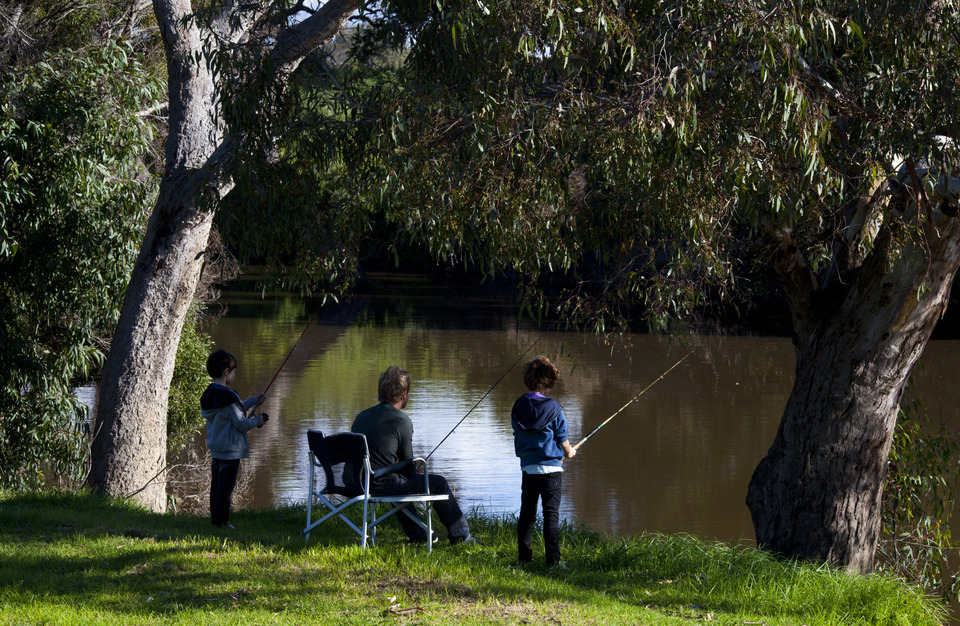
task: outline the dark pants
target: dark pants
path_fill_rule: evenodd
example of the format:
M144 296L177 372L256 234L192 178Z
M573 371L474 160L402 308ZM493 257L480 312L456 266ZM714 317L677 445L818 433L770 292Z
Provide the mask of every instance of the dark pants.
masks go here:
M432 507L441 521L447 529L449 537L453 540L465 538L470 535L468 525L457 502L445 478L441 475L429 474L429 490L431 495L449 495L449 499L432 503ZM397 483L392 487L375 489L375 495L404 495L425 493L423 476L419 475L409 478L394 473ZM426 541L426 531L401 511L396 516L400 523L406 536L412 541ZM416 509L413 505L407 505L406 509L418 517Z
M232 493L235 487L240 465L240 459L228 460L213 459L211 469L210 510L212 523L216 526L227 525L230 513Z
M543 522L543 531L545 547L545 559L548 566L556 564L560 560L559 535L559 511L561 500L562 472L545 474L531 474L523 473L521 489L521 506L517 529L519 562L530 562L533 558L531 543L533 527L536 517L538 500L542 500Z

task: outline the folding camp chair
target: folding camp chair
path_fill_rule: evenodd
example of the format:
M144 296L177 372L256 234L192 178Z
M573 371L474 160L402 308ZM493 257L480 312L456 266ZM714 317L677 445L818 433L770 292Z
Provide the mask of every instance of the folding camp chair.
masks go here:
M412 518L426 531L428 552L432 550L432 533L431 503L448 499L446 494L430 495L426 461L421 458L385 467L373 472L371 468L366 437L362 434L349 432L325 436L318 430L307 431L310 465L307 522L303 532L307 541L312 529L336 515L361 537L362 546L366 549L368 536L371 544L375 544L377 525L400 511ZM370 479L401 469L411 463L422 464L426 491L422 494L378 496L370 494ZM344 511L355 504L362 504L363 517L360 528L344 515ZM405 508L407 504L424 505L426 523ZM325 506L329 512L320 519L312 520L314 500ZM322 468L326 481L322 489L318 491L315 479L317 466ZM390 511L377 518L378 504L390 504ZM339 505L327 497L338 497Z

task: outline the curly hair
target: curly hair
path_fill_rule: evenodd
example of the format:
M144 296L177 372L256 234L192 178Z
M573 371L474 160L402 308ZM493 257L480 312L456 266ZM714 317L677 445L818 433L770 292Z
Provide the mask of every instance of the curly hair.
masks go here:
M559 369L546 357L541 355L534 358L524 364L522 371L522 376L525 384L530 391L546 391L552 388L559 379L560 375Z

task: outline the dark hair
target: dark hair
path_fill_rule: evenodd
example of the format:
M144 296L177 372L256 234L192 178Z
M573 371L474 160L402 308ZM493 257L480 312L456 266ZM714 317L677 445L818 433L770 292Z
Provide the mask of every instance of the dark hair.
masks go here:
M551 389L559 379L560 373L557 367L545 356L537 356L524 364L522 371L522 376L525 384L530 391L545 391Z
M395 404L402 400L403 394L409 391L411 378L410 373L398 366L389 366L380 376L378 383L378 398L379 402L389 404Z
M227 369L236 369L238 362L236 358L230 353L222 349L219 349L210 354L206 362L206 369L208 374L215 379L221 377Z

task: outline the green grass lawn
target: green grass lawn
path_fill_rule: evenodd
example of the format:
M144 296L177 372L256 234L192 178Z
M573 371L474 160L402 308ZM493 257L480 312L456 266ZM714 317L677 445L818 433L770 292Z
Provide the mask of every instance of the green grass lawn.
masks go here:
M79 494L54 493L31 496L0 494L0 624L118 624L141 623L228 624L394 623L405 624L485 623L532 624L704 624L777 625L936 624L944 615L942 605L888 577L857 577L807 565L776 561L758 550L702 541L690 536L645 535L625 540L568 527L562 529L565 569L550 572L541 561L523 569L516 568L515 520L475 516L470 527L483 546L448 546L443 539L432 553L404 541L395 524L380 532L377 547L364 551L344 523L330 521L312 532L309 544L303 541L304 508L233 512L234 531L215 530L205 518L150 513L126 504Z

